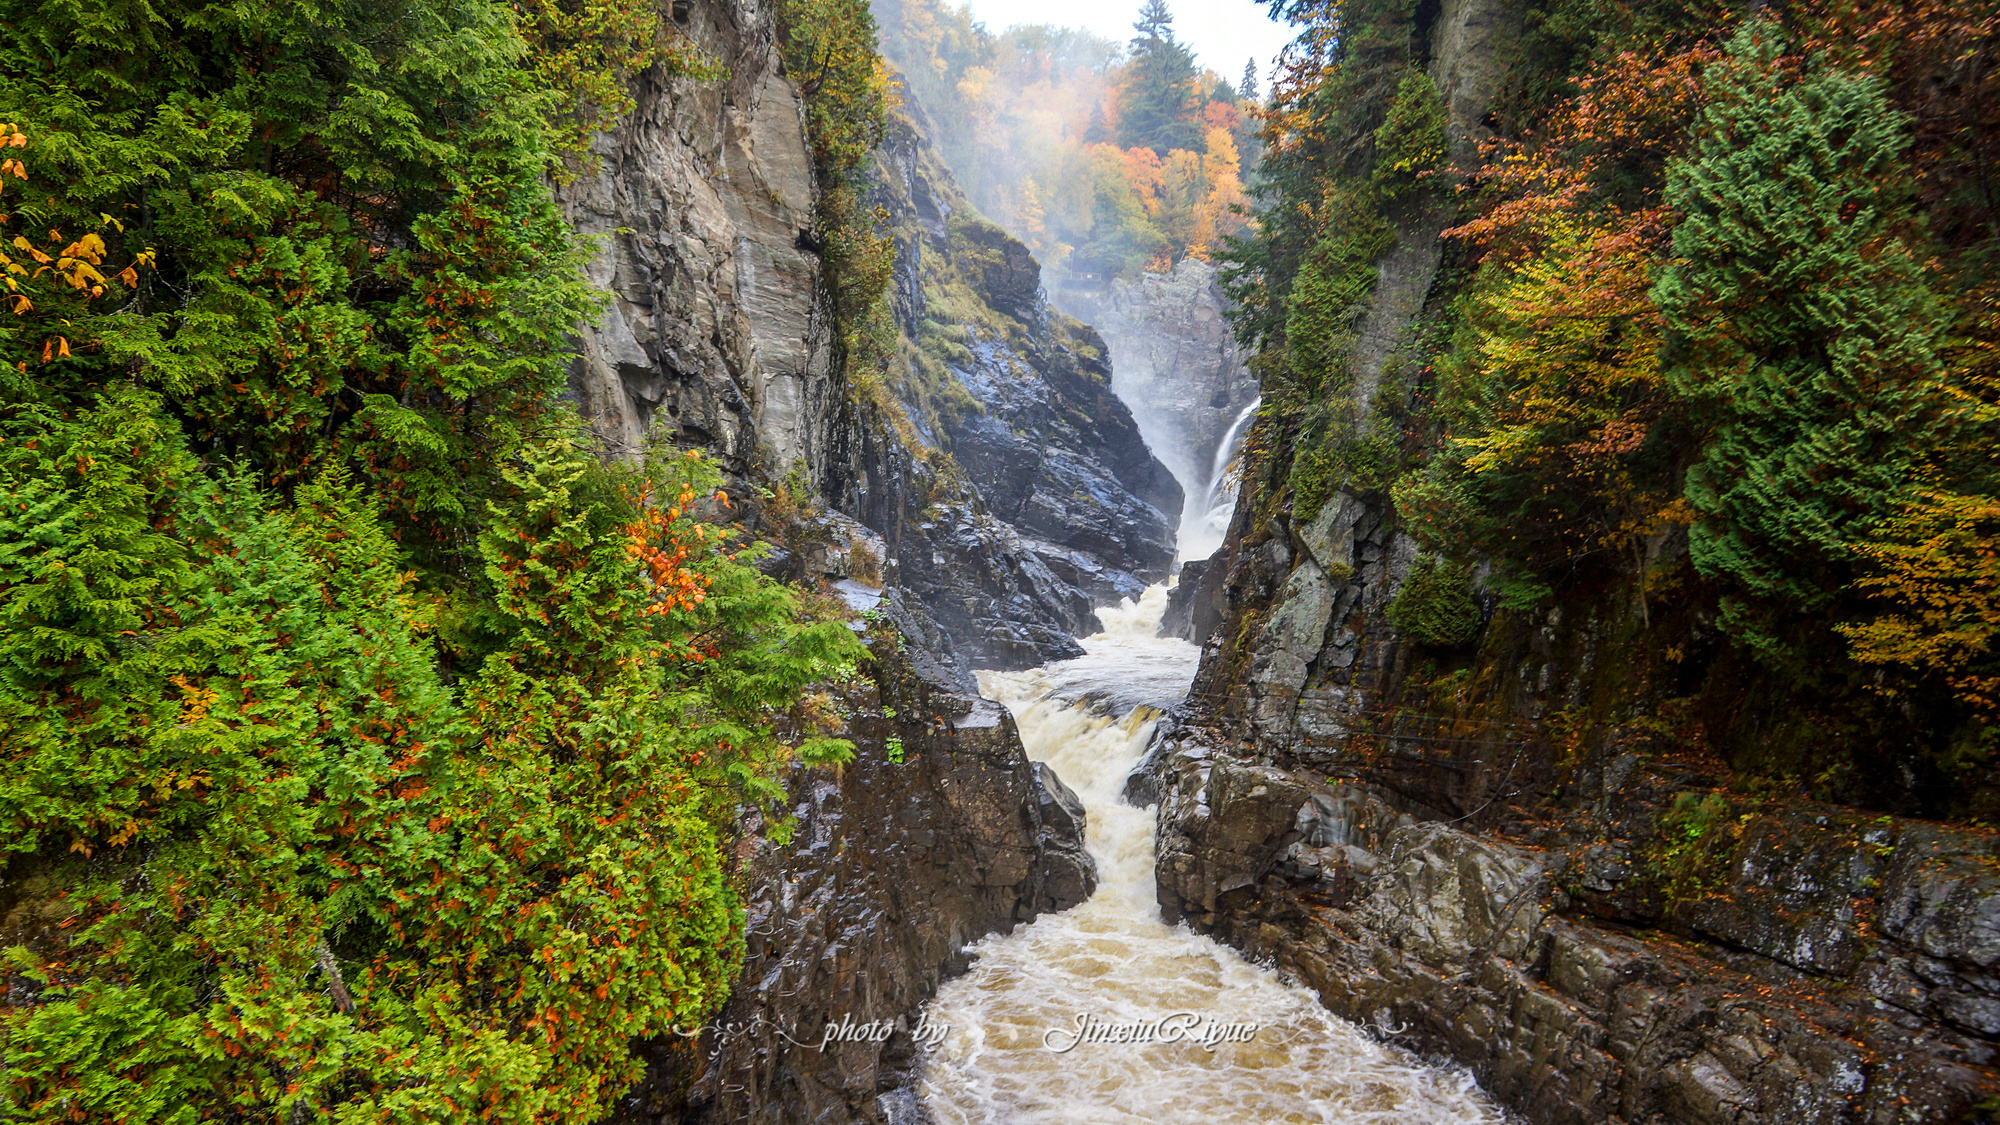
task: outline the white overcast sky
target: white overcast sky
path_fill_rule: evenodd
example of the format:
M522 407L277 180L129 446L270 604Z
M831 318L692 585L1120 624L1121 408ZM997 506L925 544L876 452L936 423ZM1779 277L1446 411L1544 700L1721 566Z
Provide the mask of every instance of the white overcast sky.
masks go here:
M1195 53L1199 63L1235 81L1240 77L1246 59L1258 60L1260 90L1268 90L1274 57L1292 37L1290 26L1271 21L1264 7L1250 0L1168 0L1175 36ZM1140 0L968 0L973 16L996 31L1018 24L1049 24L1082 28L1123 43L1133 36L1132 24L1141 5Z

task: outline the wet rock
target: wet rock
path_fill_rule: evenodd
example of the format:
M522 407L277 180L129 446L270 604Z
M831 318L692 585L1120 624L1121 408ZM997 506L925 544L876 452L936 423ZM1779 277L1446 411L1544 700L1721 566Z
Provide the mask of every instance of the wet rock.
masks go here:
M1533 961L1540 951L1543 900L1550 884L1548 865L1519 850L1433 825L1417 824L1398 829L1390 835L1383 858L1390 870L1378 882L1367 908L1368 924L1391 943L1431 965L1470 961L1476 952L1497 954L1517 962Z
M1756 1123L1951 1120L2000 1088L1983 957L1983 903L1994 894L1976 883L1983 840L1930 826L1902 825L1890 833L1832 811L1804 809L1749 824L1730 862L1734 878L1766 880L1764 900L1737 889L1702 900L1735 903L1749 936L1773 935L1773 953L1624 933L1557 911L1587 849L1535 850L1413 818L1367 786L1321 786L1312 775L1190 754L1202 731L1177 719L1176 751L1160 757L1159 892L1165 911L1301 978L1339 1015L1385 1029L1416 1050L1445 1053L1470 1067L1485 1087L1528 1121L1569 1123L1698 1121ZM1773 896L1837 895L1868 888L1882 871L1881 915L1902 927L1870 951L1858 950L1850 988L1825 968L1799 974L1794 908L1778 909ZM1304 794L1286 821L1254 791ZM1882 841L1907 835L1918 847L1884 856ZM1926 934L1949 959L1921 952ZM1273 842L1285 844L1277 863L1265 859Z
M1061 910L1086 900L1096 884L1097 874L1094 860L1085 849L1085 811L1082 801L1045 763L1033 763L1040 858L1032 902L1037 913Z
M907 98L877 155L872 201L890 213L898 250L894 310L909 347L928 351L946 373L936 386L921 392L906 380L903 408L920 448L909 449L885 433L863 440L850 509L887 539L898 581L950 637L959 658L977 666L1012 670L1082 654L1073 638L1098 631L1094 607L1132 596L1166 576L1174 558L1173 529L1183 499L1173 477L1148 451L1128 411L1111 392L1102 339L1085 326L1048 309L1040 296L1040 269L1024 246L973 211L930 146L921 107ZM940 320L944 308L958 308L970 291L986 308L962 324ZM947 454L963 475L937 467L936 454Z
M797 91L782 72L766 13L730 0L689 5L686 33L726 64L729 77L718 84L669 77L661 66L635 77L634 112L592 145L600 171L557 189L563 211L580 232L604 237L587 273L593 284L614 294L601 320L579 332L580 356L571 370L570 389L604 447L616 456L639 457L654 429L672 441L709 448L729 472L746 475L760 461L782 475L799 462L817 479L838 455L841 396L828 377L827 327L814 302L819 260L800 246L799 232L810 227L815 188Z
M1317 517L1299 531L1299 538L1321 568L1331 574L1345 576L1354 574L1356 564L1357 530L1364 526L1371 513L1368 505L1344 493L1337 493L1325 502Z
M1291 570L1252 653L1250 677L1264 689L1255 718L1261 728L1277 729L1288 724L1292 707L1308 677L1310 665L1318 659L1340 590L1321 566L1307 558Z
M892 631L870 635L877 662L872 684L847 698L859 757L843 769L799 767L787 781L796 822L792 844L779 848L747 829L741 859L750 937L746 964L723 1011L698 1039L647 1044L648 1077L622 1101L614 1120L625 1122L889 1122L919 1120L913 1087L918 1057L910 1033L917 1008L967 963L964 947L981 936L1081 902L1095 888L1096 872L1084 848L1082 803L1044 768L1025 760L1011 717L997 704L920 674ZM823 1028L844 1019L899 1028L878 1041L821 1044Z
M1218 448L1231 424L1260 392L1246 365L1225 314L1229 305L1219 286L1215 265L1190 257L1166 273L1145 273L1135 280L1098 281L1059 273L1049 279L1051 301L1065 311L1093 325L1109 344L1115 389L1124 401L1142 405L1133 413L1146 442L1192 494L1209 487ZM1187 503L1199 505L1204 497L1191 494Z
M1170 767L1171 797L1163 791L1156 849L1158 893L1164 916L1171 922L1186 918L1212 923L1228 894L1253 887L1280 862L1286 850L1298 837L1294 827L1298 808L1311 791L1282 771L1246 765L1227 758L1202 760L1183 747Z
M1176 586L1170 591L1168 604L1159 627L1159 636L1176 637L1198 644L1204 643L1220 625L1227 613L1227 598L1223 578L1226 563L1220 553L1208 560L1191 560L1182 564Z

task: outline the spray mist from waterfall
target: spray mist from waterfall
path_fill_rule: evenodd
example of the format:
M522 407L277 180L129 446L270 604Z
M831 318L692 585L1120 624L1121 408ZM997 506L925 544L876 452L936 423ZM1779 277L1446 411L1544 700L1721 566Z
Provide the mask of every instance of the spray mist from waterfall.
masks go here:
M1237 414L1214 453L1204 481L1197 490L1188 491L1178 535L1178 555L1182 561L1209 558L1222 544L1234 511L1237 489L1228 471L1238 452L1242 439L1261 404L1259 396Z

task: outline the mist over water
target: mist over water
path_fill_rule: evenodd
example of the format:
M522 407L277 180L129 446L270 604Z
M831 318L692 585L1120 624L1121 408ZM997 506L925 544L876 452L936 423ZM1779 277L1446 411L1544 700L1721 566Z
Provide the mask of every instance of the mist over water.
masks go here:
M928 1059L920 1089L931 1114L945 1125L1115 1123L1182 1125L1305 1123L1465 1125L1502 1121L1465 1072L1425 1066L1330 1015L1311 995L1209 938L1160 922L1154 883L1154 811L1124 805L1121 787L1147 746L1161 708L1185 696L1200 651L1184 641L1155 637L1167 590L1155 585L1138 602L1098 611L1105 631L1082 641L1087 656L1021 673L980 673L981 689L1013 712L1030 758L1046 762L1078 793L1088 811L1087 844L1099 867L1100 887L1087 903L974 944L977 959L966 975L945 985L925 1013L929 1024L950 1029ZM1079 1016L1109 1024L1143 1024L1185 1014L1178 1027L1255 1027L1248 1042L1151 1041L1074 1043Z
M1201 484L1190 490L1188 481L1182 482L1187 497L1178 534L1178 556L1181 561L1209 558L1222 546L1234 511L1237 487L1229 472L1248 427L1261 403L1259 396L1237 414L1216 450Z

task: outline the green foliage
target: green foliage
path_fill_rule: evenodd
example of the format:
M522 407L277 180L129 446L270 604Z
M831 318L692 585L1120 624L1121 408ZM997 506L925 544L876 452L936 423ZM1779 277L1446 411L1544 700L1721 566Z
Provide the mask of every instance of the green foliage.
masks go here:
M1315 397L1346 391L1351 382L1347 362L1376 283L1378 259L1395 244L1394 229L1382 219L1374 194L1357 185L1341 184L1329 187L1323 199L1323 233L1301 263L1292 283L1284 334L1288 370L1298 393Z
M1417 560L1387 611L1389 617L1403 635L1431 647L1448 648L1465 644L1478 634L1482 616L1475 601L1466 568L1452 565L1427 553Z
M725 76L725 69L663 18L655 5L614 0L517 0L515 7L522 37L527 41L539 82L555 93L557 101L551 117L556 151L566 159L565 175L584 168L596 169L588 153L593 134L611 127L635 106L628 88L629 76L660 63L667 74L711 82Z
M886 299L895 266L895 241L885 230L887 211L866 204L867 176L887 126L892 91L887 68L876 49L877 26L865 0L787 0L778 9L784 33L780 44L786 67L805 94L807 127L819 189L814 218L843 366L852 378L857 371L877 372L887 365L895 349L895 331Z
M1448 119L1443 99L1434 82L1421 68L1406 68L1383 123L1373 134L1375 157L1370 179L1384 206L1413 204L1438 191L1437 175L1448 167L1447 127Z
M1245 504L1308 519L1333 492L1388 486L1402 525L1447 558L1480 561L1504 611L1581 608L1620 655L1595 689L1601 708L1618 692L1694 694L1715 749L1739 773L1810 783L1818 797L1951 812L1995 800L1996 662L1994 447L2000 390L1992 183L1976 153L1993 117L1993 5L1806 4L1775 18L1735 7L1528 0L1491 60L1506 70L1482 123L1495 133L1467 190L1449 201L1438 189L1450 130L1428 79L1433 8L1394 0L1278 0L1272 10L1301 24L1266 111L1258 237L1233 246L1224 279L1271 414L1274 465L1250 466ZM1389 239L1461 207L1425 304L1412 331L1409 408L1390 428L1356 409L1351 355ZM1488 636L1493 660L1515 660L1517 629Z
M976 205L1030 247L1046 270L1131 276L1191 257L1210 257L1226 237L1248 226L1243 176L1257 158L1252 109L1218 73L1203 70L1171 31L1172 15L1158 1L1144 5L1129 50L1087 32L1039 24L990 31L966 9L941 0L876 0L885 48L934 125L931 139Z
M1200 99L1194 87L1198 73L1192 54L1172 36L1172 16L1163 0L1145 0L1134 28L1139 33L1131 42L1131 70L1119 93L1118 143L1125 148L1148 148L1163 157L1172 149L1200 150L1202 134L1192 114Z
M719 831L740 799L775 801L772 767L793 752L771 736L766 715L860 655L841 623L800 624L792 596L714 549L720 536L638 503L651 489L687 498L715 481L694 462L615 472L566 442L526 446L504 475L513 495L487 504L478 546L482 572L467 588L435 588L410 571L379 508L343 467L330 467L281 502L243 472L203 475L156 394L127 387L69 420L31 409L7 417L0 508L0 743L8 748L0 811L12 854L34 857L54 882L65 925L12 955L40 994L8 1015L10 1116L223 1116L233 1107L402 1118L595 1119L639 1070L628 1044L714 1011L740 959L741 913L723 878ZM671 548L699 582L662 584L646 562ZM852 750L825 738L798 752L823 760Z
M0 322L0 347L20 401L68 402L68 391L135 375L165 394L205 450L244 457L277 484L292 481L324 457L348 457L397 514L422 521L422 539L464 542L462 524L494 481L494 453L529 436L564 383L566 336L595 303L579 272L581 253L541 179L553 160L542 118L552 96L534 83L508 9L488 2L441 8L410 0L319 9L202 6L19 6L3 21L17 65L0 74L0 117L26 123L24 197L1 224L6 234L101 231L106 268L136 264L107 289L35 283Z
M1387 489L1402 467L1397 430L1389 415L1378 411L1363 427L1354 425L1352 404L1336 400L1310 410L1288 473L1293 518L1304 522L1316 518L1326 501L1339 491L1373 492Z
M1719 793L1677 792L1669 809L1661 816L1653 848L1647 858L1647 867L1658 882L1667 905L1697 899L1721 887L1726 880L1728 863L1735 840L1729 802Z
M721 533L690 514L718 481L698 460L608 469L584 451L562 392L573 327L596 307L546 180L560 158L550 123L590 97L558 86L511 6L487 0L316 5L0 4L0 100L8 245L23 258L0 316L0 819L5 828L10 971L21 985L3 1020L9 1060L0 1099L9 1120L593 1121L640 1072L629 1044L713 1013L741 961L742 914L724 879L724 838L742 801L775 807L779 766L851 755L842 739L777 740L772 717L861 653L843 624L803 620L796 600L726 552ZM587 26L570 46L602 62Z
M1386 491L1403 469L1403 396L1388 386L1377 388L1364 409L1354 385L1353 353L1375 292L1381 259L1397 244L1398 226L1441 204L1449 158L1446 107L1434 82L1410 55L1412 5L1393 0L1325 5L1273 5L1307 24L1278 83L1275 102L1263 115L1268 155L1258 173L1263 237L1231 243L1223 273L1224 289L1238 305L1232 316L1240 342L1260 352L1255 366L1271 409L1298 419L1300 437L1286 477L1295 515L1308 520L1335 490Z
M1751 644L1776 652L1784 617L1825 607L1850 577L1854 547L1911 492L1913 465L1933 433L1937 406L1927 397L1937 375L1945 311L1922 277L1919 256L1909 242L1909 191L1897 157L1906 142L1906 120L1886 103L1881 80L1819 64L1795 80L1781 62L1782 34L1771 21L1753 21L1740 30L1708 80L1712 98L1697 127L1693 152L1671 165L1666 199L1684 215L1673 235L1675 257L1653 291L1669 326L1669 374L1677 390L1715 413L1714 431L1688 476L1687 496L1697 513L1690 546L1696 566L1731 583L1724 625Z

